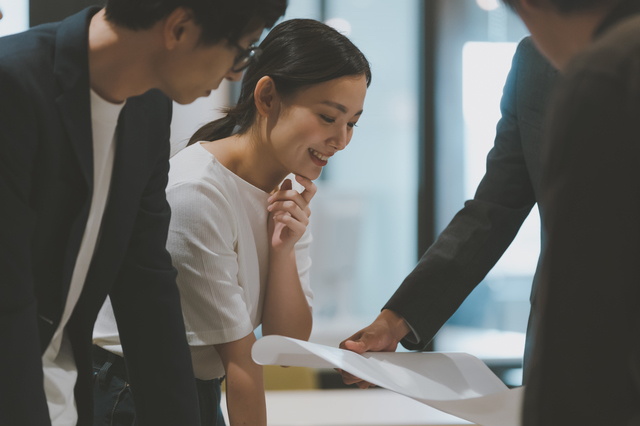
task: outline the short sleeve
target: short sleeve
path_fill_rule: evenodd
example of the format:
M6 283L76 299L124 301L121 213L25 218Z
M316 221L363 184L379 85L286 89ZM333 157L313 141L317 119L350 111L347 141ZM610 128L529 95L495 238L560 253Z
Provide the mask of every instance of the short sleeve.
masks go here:
M238 284L237 223L234 209L228 198L213 184L203 181L187 181L171 187L167 190L167 197L172 209L172 217L169 232L167 247L172 256L174 266L178 271L177 283L179 288L188 341L191 346L198 346L219 344L240 339L252 332L253 328L246 302L243 288Z

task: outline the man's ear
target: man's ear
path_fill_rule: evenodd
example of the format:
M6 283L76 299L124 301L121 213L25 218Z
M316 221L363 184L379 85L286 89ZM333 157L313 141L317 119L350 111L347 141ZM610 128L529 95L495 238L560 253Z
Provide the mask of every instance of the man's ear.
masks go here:
M190 9L182 7L178 7L165 19L162 28L166 48L171 50L179 44L189 38L197 37L199 40L199 28L196 24L193 18L193 13Z
M276 90L275 83L272 78L268 76L263 76L258 82L254 91L254 100L258 114L264 117L270 116L274 109L278 107L280 100L280 98Z

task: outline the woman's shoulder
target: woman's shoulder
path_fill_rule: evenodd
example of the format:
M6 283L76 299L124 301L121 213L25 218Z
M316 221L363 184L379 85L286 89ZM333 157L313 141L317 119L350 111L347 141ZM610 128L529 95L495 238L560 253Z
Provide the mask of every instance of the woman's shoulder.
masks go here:
M170 159L170 164L169 181L167 187L168 191L176 187L192 187L209 188L225 195L232 194L237 192L235 181L224 166L222 166L212 154L198 143L196 143L184 149Z

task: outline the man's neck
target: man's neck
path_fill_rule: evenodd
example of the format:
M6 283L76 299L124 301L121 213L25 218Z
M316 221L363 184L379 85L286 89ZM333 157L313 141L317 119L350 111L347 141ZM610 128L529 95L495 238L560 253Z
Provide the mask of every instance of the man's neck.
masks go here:
M105 20L104 8L92 18L89 28L89 71L91 88L102 98L113 103L121 103L130 97L140 95L156 86L155 78L151 64L150 57L156 38L151 30L133 31L118 27Z
M594 33L607 14L608 10L600 10L587 13L565 16L555 16L551 18L549 24L553 24L553 30L544 35L547 39L545 44L546 48L544 53L548 56L552 64L560 71L564 71L569 62L581 51L591 44L593 40Z

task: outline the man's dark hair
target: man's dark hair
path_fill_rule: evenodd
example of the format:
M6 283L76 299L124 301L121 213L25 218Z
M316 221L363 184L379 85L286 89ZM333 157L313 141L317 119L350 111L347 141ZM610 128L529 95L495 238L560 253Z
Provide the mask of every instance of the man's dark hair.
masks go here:
M284 14L287 4L287 0L107 0L106 9L106 19L116 25L133 30L142 30L151 28L156 23L170 15L178 7L186 8L193 12L195 22L201 27L202 33L200 42L204 44L214 44L223 39L235 42L245 34L253 31L263 25L267 28L271 28L280 16Z
M619 0L548 0L550 4L556 8L560 13L565 14L584 11L595 8L597 7L615 3ZM520 0L503 0L504 3L513 10L517 10Z

